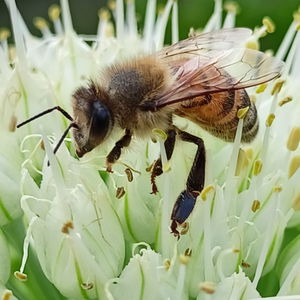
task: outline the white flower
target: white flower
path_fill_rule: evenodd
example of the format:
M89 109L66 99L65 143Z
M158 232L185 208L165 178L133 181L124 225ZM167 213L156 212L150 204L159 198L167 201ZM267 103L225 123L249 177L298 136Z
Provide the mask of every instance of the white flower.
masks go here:
M54 157L52 150L68 123L57 111L16 130L14 125L44 110L59 105L69 112L71 94L79 85L85 85L88 78L97 78L104 67L119 60L143 53L151 53L163 47L166 25L171 14L172 20L172 43L178 41L177 1L168 0L165 9L156 16L156 0L148 0L143 35L138 34L133 1L126 1L126 18L124 14L123 1L119 0L110 7L114 18L116 37L108 10L101 10L97 35L80 37L74 32L67 0L61 0L62 20L57 6L51 8L50 15L56 33L51 33L46 23L39 19L36 23L44 36L39 40L29 33L13 0L8 0L15 38L16 56L10 62L5 38L0 48L1 78L5 83L0 88L1 118L1 140L6 142L6 150L0 150L0 225L15 227L13 220L19 218L23 212L27 232L24 242L23 258L19 272L15 273L18 278L26 279L26 261L30 244L37 257L45 276L65 296L72 299L190 299L257 299L264 290L261 279L271 271L278 274L280 282L277 299L284 300L286 296L299 294L299 236L281 253L286 229L299 226L300 164L299 144L300 136L300 111L298 87L300 63L299 46L299 21L296 16L276 55L280 59L286 59L286 68L281 80L247 90L256 104L260 119L260 131L255 141L247 146L240 143L243 120L239 122L235 142L231 144L220 141L184 119L175 118L176 125L204 139L206 147L207 161L205 187L198 199L179 240L169 233L170 216L174 202L184 187L195 153L195 147L178 140L172 158L169 162L164 158L163 134L157 130L157 142L134 139L132 147L123 153L112 174L105 172L105 157L118 138L118 133L107 142L78 160L73 157L75 152L72 142L68 137ZM222 1L216 0L214 11L204 30L206 32L235 25L236 6L227 6L228 13L222 24ZM165 173L156 179L159 193L151 195L150 173L146 170L161 153ZM4 239L0 259L0 289L5 289L9 272L7 248ZM266 18L249 40L247 46L258 47L258 38L274 29ZM28 292L34 294L35 287L29 275L27 281ZM41 276L41 286L50 286L49 282ZM141 245L146 248L135 254ZM35 268L37 278L42 273ZM13 291L14 283L9 281ZM7 290L2 297L8 297Z

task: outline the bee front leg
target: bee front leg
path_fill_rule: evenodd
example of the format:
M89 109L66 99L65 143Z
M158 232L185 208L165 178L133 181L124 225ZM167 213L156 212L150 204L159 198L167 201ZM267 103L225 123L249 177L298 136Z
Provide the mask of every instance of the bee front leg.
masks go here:
M107 172L112 172L112 166L120 157L121 153L121 149L124 147L128 147L131 141L132 135L133 134L129 131L131 130L126 129L125 134L119 141L117 141L114 147L107 156L106 159Z
M161 157L159 157L153 164L151 168L151 180L152 190L152 194L156 194L158 191L157 186L155 181L156 177L162 174L162 172L163 174ZM164 145L166 152L166 156L168 160L170 160L174 149L176 137L176 131L173 129L169 129L167 133L167 138L164 143Z
M193 143L197 145L197 150L191 170L190 170L186 184L186 189L180 193L174 205L171 216L171 230L174 235L179 238L180 234L176 226L184 224L187 219L191 213L195 205L196 200L198 196L202 190L204 186L205 176L205 148L203 140L200 138L178 129L177 133L182 140Z

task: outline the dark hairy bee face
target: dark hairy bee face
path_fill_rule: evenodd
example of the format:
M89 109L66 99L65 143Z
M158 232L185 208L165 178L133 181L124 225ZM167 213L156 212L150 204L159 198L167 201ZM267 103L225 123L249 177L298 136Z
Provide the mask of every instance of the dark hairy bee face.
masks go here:
M97 95L94 90L87 88L79 88L73 96L72 104L74 115L74 119L77 125L73 130L73 134L76 148L76 154L80 157L94 149L97 146L102 143L111 132L113 125L113 118L112 114L105 104L105 99L100 96L106 97L108 95Z

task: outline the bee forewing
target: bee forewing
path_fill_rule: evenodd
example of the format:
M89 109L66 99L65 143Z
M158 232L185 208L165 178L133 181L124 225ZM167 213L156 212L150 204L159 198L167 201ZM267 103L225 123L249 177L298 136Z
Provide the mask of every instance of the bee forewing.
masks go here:
M155 106L158 108L203 95L229 90L233 90L242 89L260 84L272 80L280 75L284 65L282 61L258 51L244 48L236 48L223 51L218 51L218 55L213 58L206 54L199 54L186 61L183 65L179 66L177 62L168 63L175 80L169 90L158 96L155 100Z
M157 52L157 56L167 62L170 60L172 61L175 57L174 56L183 55L190 58L193 56L204 55L205 53L211 58L215 56L215 53L229 49L241 47L251 35L252 31L246 28L227 28L218 31L200 34L178 42L170 46L168 46Z

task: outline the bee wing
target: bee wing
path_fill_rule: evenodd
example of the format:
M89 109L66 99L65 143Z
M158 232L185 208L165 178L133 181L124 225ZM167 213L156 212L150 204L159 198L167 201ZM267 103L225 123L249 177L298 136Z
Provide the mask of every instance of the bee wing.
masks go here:
M155 109L203 95L229 90L242 89L260 84L271 80L279 76L284 65L283 62L258 51L244 48L234 48L223 51L219 50L214 54L219 54L212 57L209 52L195 54L189 59L181 59L183 64L179 65L180 56L175 60L173 65L169 60L168 64L172 72L174 80L170 89L157 97L152 103L144 103L145 107L150 107Z
M216 53L226 50L239 47L251 36L252 32L249 28L226 28L218 31L203 33L178 42L170 46L164 47L163 49L156 53L158 57L168 63L169 62L174 64L174 60L181 60L183 56L186 59L190 59L201 54L210 57L214 57Z

